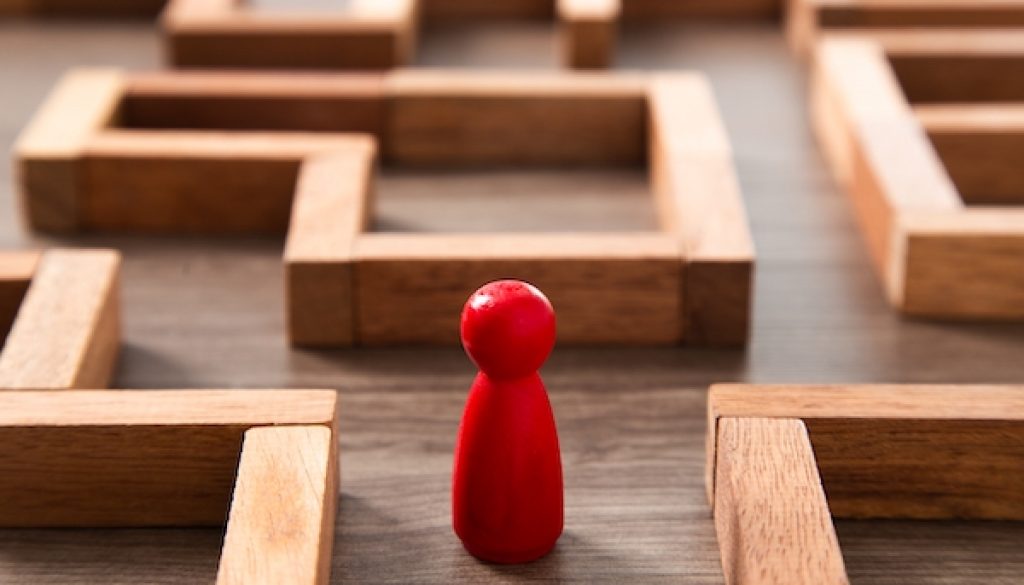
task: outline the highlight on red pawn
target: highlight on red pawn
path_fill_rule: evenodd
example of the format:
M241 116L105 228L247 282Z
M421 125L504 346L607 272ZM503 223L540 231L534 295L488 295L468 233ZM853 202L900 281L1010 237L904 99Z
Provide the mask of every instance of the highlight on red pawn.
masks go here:
M555 310L542 292L531 284L515 280L499 280L480 287L464 305L461 320L461 336L466 352L479 369L468 396L456 443L452 483L453 529L469 553L485 561L499 563L524 563L543 557L553 549L563 530L564 514L562 469L556 423L548 396L538 372L554 347L556 332Z

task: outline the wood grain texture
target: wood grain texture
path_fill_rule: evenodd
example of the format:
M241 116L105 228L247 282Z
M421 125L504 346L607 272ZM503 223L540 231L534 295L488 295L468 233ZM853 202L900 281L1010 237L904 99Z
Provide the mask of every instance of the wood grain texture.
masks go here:
M167 0L5 0L0 2L0 17L59 18L59 19L78 18L91 20L116 18L141 19L157 15L163 8Z
M558 341L576 344L663 344L680 342L682 300L682 264L676 244L668 237L656 234L504 234L466 235L368 234L359 238L356 245L356 303L358 336L361 344L458 344L458 319L465 301L481 284L503 278L519 278L537 285L550 298L558 315Z
M362 152L332 153L308 158L303 164L297 187L284 254L289 342L299 346L350 346L356 343L354 273L354 250L357 237L368 228L372 221L373 207L373 177L375 166L375 149L368 143Z
M945 319L1024 319L1024 276L1019 269L1024 261L1024 210L1015 207L993 208L978 207L955 213L913 213L904 218L906 265L904 309L908 314Z
M178 71L171 72L134 73L127 77L121 124L130 128L200 129L223 130L269 130L370 133L381 139L385 124L384 84L382 75L369 73L334 74L300 73L274 74Z
M82 180L79 162L84 147L93 134L116 117L123 91L123 75L115 69L82 69L66 74L50 94L19 138L15 150L15 164L18 170L22 211L30 225L35 229L58 232L74 231L79 226L80 214L78 196Z
M366 151L372 139L363 136L297 133L223 133L196 131L165 132L161 131L109 130L96 136L87 144L84 154L85 185L81 197L82 226L89 230L157 233L282 234L286 230L301 163L307 155L330 151Z
M845 585L849 583L838 541L806 428L799 419L723 418L718 421L718 447L716 456L714 516L726 583L732 585L769 585L785 583L795 585Z
M0 389L67 389L108 387L117 361L121 337L120 278L121 257L118 252L107 250L53 250L43 254L0 355Z
M875 385L871 386L716 386L709 397L709 429L729 417L801 418L808 428L832 513L837 517L872 518L961 518L1019 520L1024 518L1024 496L1018 488L1024 478L1024 394L1018 386L924 386Z
M0 348L7 336L14 321L38 264L40 253L30 251L5 251L0 253Z
M923 105L915 108L915 114L927 133L964 202L968 205L1015 205L1024 204L1024 134L1024 106L1017 104L957 104L951 105Z
M904 266L898 225L900 214L919 211L936 212L960 210L963 204L923 130L914 117L887 62L882 47L862 39L828 39L820 44L815 57L815 70L812 82L815 110L812 117L821 143L828 153L835 172L851 199L877 270L892 302L900 306L903 301Z
M618 22L622 7L621 0L558 0L557 7L565 56L565 62L568 67L576 69L601 69L609 67L614 59Z
M742 345L748 340L753 282L754 247L729 141L710 87L706 79L698 75L661 75L653 83L650 98L650 174L662 223L677 238L686 262L686 312L684 323L686 340L703 345Z
M0 511L0 524L6 527L125 526L166 526L223 525L244 431L255 425L316 425L329 430L334 428L337 410L336 395L333 391L190 391L85 391L69 393L11 391L0 394L0 434L3 438L0 456L0 489L5 505Z
M393 73L388 79L391 111L385 147L385 161L392 164L415 166L479 166L498 165L565 166L636 165L645 160L645 85L642 77L627 75L605 77L580 73L567 75L501 73L477 74L452 71L404 72Z
M904 29L955 28L1006 28L1024 26L1024 3L1019 0L932 0L924 2L916 0L790 0L787 14L787 35L791 46L800 54L806 54L826 31L858 29Z
M264 427L250 429L245 433L226 531L217 585L248 585L288 583L299 585L326 585L330 580L331 556L335 526L335 511L338 494L336 439L328 427L291 426L286 428Z

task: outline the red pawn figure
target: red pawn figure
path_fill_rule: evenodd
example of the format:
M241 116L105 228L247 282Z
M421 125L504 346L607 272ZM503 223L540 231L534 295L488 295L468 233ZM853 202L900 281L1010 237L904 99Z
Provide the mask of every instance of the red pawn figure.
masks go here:
M500 563L518 563L531 561L547 554L554 546L563 529L563 490L561 461L555 421L543 382L537 372L553 348L555 337L555 316L548 299L536 288L524 282L504 280L488 283L471 296L463 310L461 324L462 345L480 369L469 395L458 434L453 475L453 527L467 550L480 559Z

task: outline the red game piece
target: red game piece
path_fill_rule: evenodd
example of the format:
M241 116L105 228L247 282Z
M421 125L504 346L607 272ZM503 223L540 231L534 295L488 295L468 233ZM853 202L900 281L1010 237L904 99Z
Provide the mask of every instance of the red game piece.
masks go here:
M543 382L537 372L555 343L555 314L549 301L536 287L523 282L506 280L488 283L471 296L463 310L461 324L462 345L480 370L471 388L458 434L453 475L453 528L469 552L480 559L500 563L522 563L542 557L553 548L563 529L563 489L560 453L554 417Z

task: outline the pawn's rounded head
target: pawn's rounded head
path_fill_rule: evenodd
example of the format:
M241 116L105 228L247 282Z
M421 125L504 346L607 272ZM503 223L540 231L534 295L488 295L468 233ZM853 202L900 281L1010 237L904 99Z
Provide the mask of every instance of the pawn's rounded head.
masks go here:
M477 290L465 304L461 319L461 336L463 345L470 357L485 374L496 379L508 379L521 377L535 373L548 357L555 343L555 314L550 302L540 290L525 282L513 280L501 280L489 283Z

